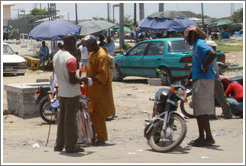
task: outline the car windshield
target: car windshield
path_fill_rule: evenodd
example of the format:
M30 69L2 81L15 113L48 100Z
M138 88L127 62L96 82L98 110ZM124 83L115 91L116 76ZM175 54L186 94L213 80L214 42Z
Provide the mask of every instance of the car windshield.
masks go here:
M183 52L192 51L192 46L189 46L188 43L183 40L178 40L176 41L170 41L168 44L168 51L171 52Z
M3 53L6 54L15 54L13 50L7 45L4 44L3 47Z

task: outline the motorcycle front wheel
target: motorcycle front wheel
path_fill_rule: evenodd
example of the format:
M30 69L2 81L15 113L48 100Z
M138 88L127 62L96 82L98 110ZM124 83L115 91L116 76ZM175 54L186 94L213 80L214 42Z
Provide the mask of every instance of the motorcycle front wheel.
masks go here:
M161 132L163 124L163 121L158 121L154 126L150 134L150 136L148 142L148 143L153 150L157 152L168 152L179 146L181 144L185 137L187 130L186 124L184 119L178 115L174 114L173 113L170 117L169 123L167 124L167 128L164 132L164 136L161 136Z
M42 119L48 123L55 124L56 122L56 120L53 112L51 108L51 104L50 101L46 95L45 97L41 99L39 106L39 112Z

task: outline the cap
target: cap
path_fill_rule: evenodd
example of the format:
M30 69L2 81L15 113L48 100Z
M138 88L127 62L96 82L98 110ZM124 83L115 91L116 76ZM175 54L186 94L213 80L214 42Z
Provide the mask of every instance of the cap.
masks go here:
M92 35L87 35L86 37L85 35L84 42L87 46L89 46L97 42L96 37Z
M217 46L216 42L215 42L211 40L207 40L206 43L210 46L215 47L213 46Z

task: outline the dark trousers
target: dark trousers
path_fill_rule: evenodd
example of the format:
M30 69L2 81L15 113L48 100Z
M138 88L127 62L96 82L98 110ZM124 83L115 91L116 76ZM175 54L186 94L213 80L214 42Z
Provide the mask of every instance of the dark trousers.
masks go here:
M215 80L215 91L214 96L219 105L221 106L223 114L226 116L230 116L231 115L231 111L228 101L226 99L225 93L221 81Z
M66 150L72 150L76 148L76 145L78 137L78 133L76 115L77 114L79 107L79 96L77 96L75 97L70 98L64 97L59 97L60 107L60 111L58 125L57 133L56 146L55 148L58 149L63 149L64 146Z

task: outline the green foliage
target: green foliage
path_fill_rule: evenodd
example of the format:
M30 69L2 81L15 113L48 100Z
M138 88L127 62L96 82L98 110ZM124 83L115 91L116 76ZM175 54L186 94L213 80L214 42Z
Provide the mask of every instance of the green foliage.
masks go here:
M8 28L9 39L13 39L16 38L17 32L16 28L14 28L10 25Z
M93 20L98 20L107 21L109 20L101 17L93 17ZM110 19L109 22L113 23L113 20Z
M47 15L49 12L45 9L44 9L35 8L31 10L29 15L35 15L33 16L40 15Z
M233 13L232 17L231 15L233 21L236 23L242 23L243 21L243 8L240 9Z
M133 27L134 23L134 20L130 18L132 17L128 15L127 14L124 18L124 26L131 27Z

